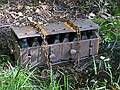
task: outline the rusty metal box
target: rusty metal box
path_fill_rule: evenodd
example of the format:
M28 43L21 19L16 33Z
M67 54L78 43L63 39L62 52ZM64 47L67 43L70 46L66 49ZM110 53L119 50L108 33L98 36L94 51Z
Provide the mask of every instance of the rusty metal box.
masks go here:
M46 64L48 60L47 59L49 59L49 61L55 64L58 63L66 62L70 60L76 61L79 57L81 59L88 58L91 56L96 55L98 54L99 46L99 40L100 38L98 32L97 34L97 29L100 27L97 25L92 21L88 19L80 20L82 19L78 19L74 20L71 20L70 23L72 23L74 26L69 25L69 22L67 25L66 22L60 21L49 23L45 25L39 25L42 27L38 28L34 28L33 26L13 27L12 30L14 38L13 47L13 52L15 59L19 59L21 64L25 65L30 64L32 67L37 66L41 66ZM40 45L35 47L32 47L30 43L28 48L21 48L20 43L21 40L23 39L27 39L28 42L31 43L32 39L37 37L38 38ZM77 35L77 33L75 29L72 27L77 26L78 29L79 27L80 36L80 40L74 41L74 40ZM43 43L44 40L43 41L42 35L46 36L45 37L44 39L45 39L47 43L47 49L48 58L46 58L46 54L45 56L46 51L44 50L46 46ZM59 43L54 43L55 40L57 35L59 35ZM66 37L67 36L68 41L64 42L64 40ZM38 30L35 29L40 29ZM79 48L78 46L79 43Z

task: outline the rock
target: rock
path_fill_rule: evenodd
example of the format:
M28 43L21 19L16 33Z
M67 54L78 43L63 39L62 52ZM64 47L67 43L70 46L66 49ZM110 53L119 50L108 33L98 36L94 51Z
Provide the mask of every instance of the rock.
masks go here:
M70 53L72 55L74 55L78 52L76 50L72 49L71 48Z
M27 17L29 21L32 21L33 20L32 17Z
M21 10L25 7L21 4L18 4L17 7L18 10Z
M95 14L91 12L91 14L90 12L88 18L91 19L93 19L96 15Z
M18 16L23 16L23 13L22 12L18 12Z
M36 13L39 13L40 11L41 10L37 8L36 11Z
M41 25L44 23L39 21L38 23Z

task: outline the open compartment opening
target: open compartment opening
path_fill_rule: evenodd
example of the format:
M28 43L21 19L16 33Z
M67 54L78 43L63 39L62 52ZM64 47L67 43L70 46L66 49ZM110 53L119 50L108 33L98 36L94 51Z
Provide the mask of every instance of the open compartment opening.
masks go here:
M81 40L84 40L97 38L96 31L91 30L89 31L81 31Z
M76 36L76 33L75 32L72 32L68 33L62 33L58 34L50 35L47 36L46 39L49 45L50 44L54 44L61 43L72 42L73 41L75 36Z
M30 37L28 38L23 38L18 40L18 45L19 45L21 49L31 47L36 47L41 46L43 41L41 37Z

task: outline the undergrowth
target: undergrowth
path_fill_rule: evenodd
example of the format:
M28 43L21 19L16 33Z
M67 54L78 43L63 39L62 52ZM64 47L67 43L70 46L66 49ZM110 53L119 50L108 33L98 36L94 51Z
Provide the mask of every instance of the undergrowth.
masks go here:
M32 90L33 86L31 82L30 76L31 77L33 73L33 71L31 72L26 71L23 69L22 69L18 66L14 67L9 63L5 65L3 66L5 67L1 67L0 65L0 90Z

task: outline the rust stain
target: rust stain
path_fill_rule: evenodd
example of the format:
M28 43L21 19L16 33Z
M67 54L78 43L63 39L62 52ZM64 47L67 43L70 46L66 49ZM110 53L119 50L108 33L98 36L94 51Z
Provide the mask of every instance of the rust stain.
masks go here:
M74 28L70 26L67 22L64 22L65 27L69 28L72 32L76 32L76 30L74 30Z

